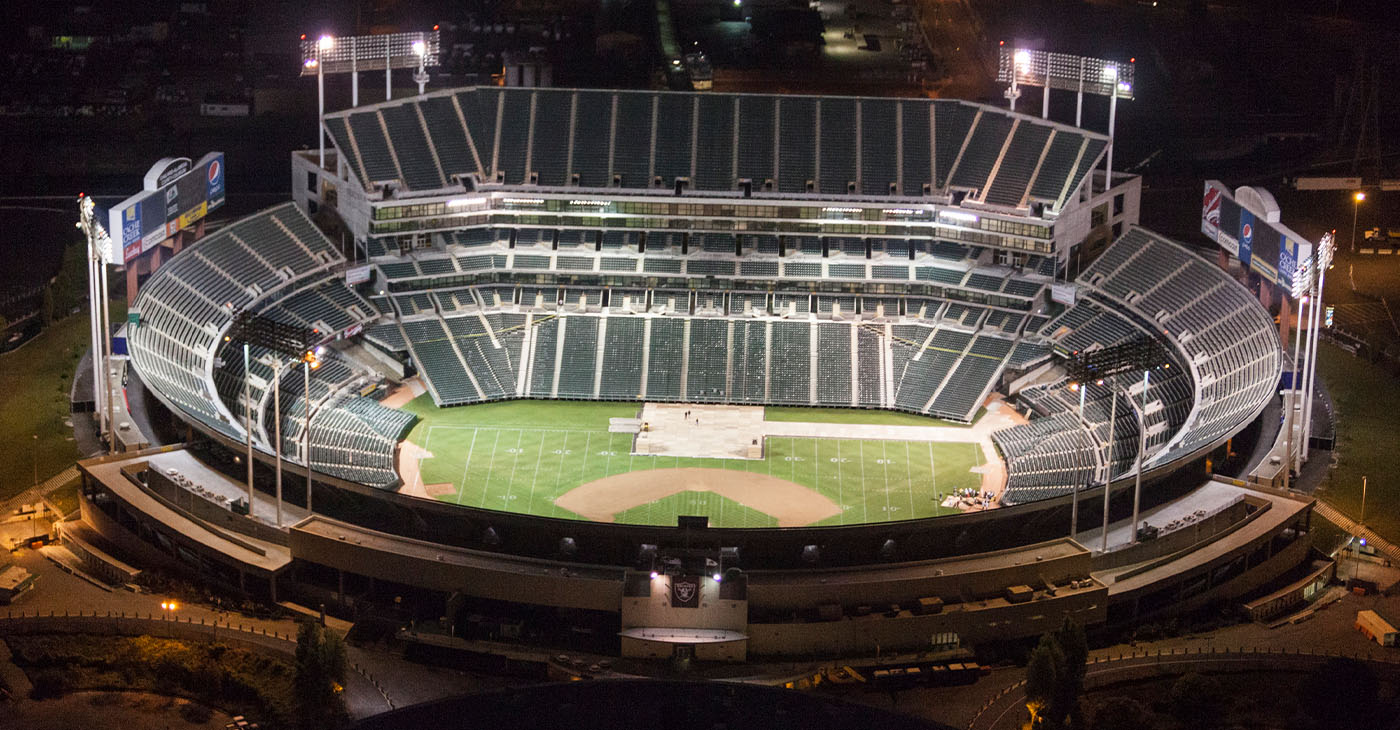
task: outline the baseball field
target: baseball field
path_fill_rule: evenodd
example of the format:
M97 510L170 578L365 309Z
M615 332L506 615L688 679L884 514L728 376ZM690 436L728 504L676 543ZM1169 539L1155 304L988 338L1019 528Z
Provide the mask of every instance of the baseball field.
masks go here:
M421 417L405 444L400 466L408 491L452 503L545 516L638 524L674 525L678 515L706 515L715 527L742 527L855 524L952 514L955 510L940 505L949 493L982 485L982 475L975 470L985 459L977 443L878 439L772 437L764 438L761 459L705 458L633 453L634 433L609 431L610 419L636 419L642 404L557 401L511 401L440 409L424 394L402 407ZM826 424L826 430L838 435L846 424L886 424L896 415L900 425L945 426L941 421L873 411L784 408L772 420Z

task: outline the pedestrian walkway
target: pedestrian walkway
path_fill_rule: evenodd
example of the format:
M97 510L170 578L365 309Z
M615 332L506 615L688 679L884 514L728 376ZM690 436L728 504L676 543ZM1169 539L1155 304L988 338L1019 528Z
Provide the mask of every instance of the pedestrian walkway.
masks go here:
M1367 545L1374 547L1376 551L1386 556L1394 564L1400 564L1400 548L1381 537L1368 528L1354 521L1326 502L1319 500L1314 507L1316 512L1340 527L1349 534L1357 536L1366 540Z

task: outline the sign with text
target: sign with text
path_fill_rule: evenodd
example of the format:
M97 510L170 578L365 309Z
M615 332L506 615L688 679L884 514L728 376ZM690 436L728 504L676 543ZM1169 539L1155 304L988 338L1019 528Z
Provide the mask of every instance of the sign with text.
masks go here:
M1231 191L1219 181L1207 180L1204 186L1200 230L1222 249L1239 260L1244 268L1256 272L1265 280L1274 283L1286 292L1291 292L1294 277L1301 263L1312 256L1314 246L1292 230L1278 223L1265 220L1260 212L1246 209Z
M126 263L178 233L192 227L225 202L224 157L223 152L210 152L193 164L188 158L164 158L153 165L143 179L143 191L124 200L109 211L109 229L113 243L112 259Z

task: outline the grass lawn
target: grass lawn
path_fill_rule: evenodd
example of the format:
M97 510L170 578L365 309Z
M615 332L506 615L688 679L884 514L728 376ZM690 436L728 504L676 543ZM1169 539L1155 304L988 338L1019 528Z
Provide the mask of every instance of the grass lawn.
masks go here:
M435 455L420 465L424 484L450 483L454 491L439 498L453 503L554 517L579 518L553 504L554 499L576 486L608 476L632 471L675 468L709 468L763 473L812 488L840 505L844 511L821 524L851 524L933 516L953 512L939 507L940 496L956 489L980 486L980 475L968 471L982 461L976 444L824 439L769 438L763 460L709 459L631 454L633 435L606 431L609 417L635 417L640 408L635 404L534 401L513 401L440 409L424 394L405 407L422 418L408 438ZM675 524L676 514L707 514L714 526L753 527L773 524L772 518L711 493L686 493L629 509L615 516L618 521L648 524ZM887 415L877 411L855 411L859 414Z
M67 515L78 509L79 505L81 478L76 478L46 494L47 500L63 515Z
M1340 349L1324 343L1319 346L1318 368L1337 411L1337 436L1338 464L1318 494L1351 518L1358 519L1361 515L1362 476L1368 476L1366 524L1379 534L1393 541L1400 541L1400 463L1396 458L1396 444L1400 437L1400 384L1382 371Z
M913 426L933 426L968 427L969 425L921 415L896 411L842 408L786 407L770 406L764 408L764 420L778 422L805 422ZM984 407L975 414L974 421L982 416L985 411Z
M0 356L0 445L0 499L6 499L33 485L37 465L38 480L42 481L71 465L78 455L71 428L64 423L69 416L69 394L72 376L79 359L88 346L88 318L85 312L58 321L19 349ZM125 318L125 302L114 300L111 305L111 320L117 322Z

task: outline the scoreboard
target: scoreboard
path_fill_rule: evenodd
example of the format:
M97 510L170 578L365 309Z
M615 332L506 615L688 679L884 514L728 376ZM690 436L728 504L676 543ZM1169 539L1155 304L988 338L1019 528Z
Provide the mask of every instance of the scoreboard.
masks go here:
M1280 223L1266 219L1267 208L1278 210L1271 197L1251 188L1240 188L1234 194L1218 180L1206 180L1204 187L1201 218L1201 232L1229 254L1237 258L1245 268L1256 272L1265 280L1275 284L1286 292L1291 291L1294 277L1303 261L1312 256L1314 246L1301 236ZM1238 195L1246 190L1255 210L1241 202Z
M151 167L145 176L142 192L128 198L109 210L109 229L113 244L112 260L126 263L185 229L191 228L225 201L224 153L211 151L194 163L188 158L164 158Z

